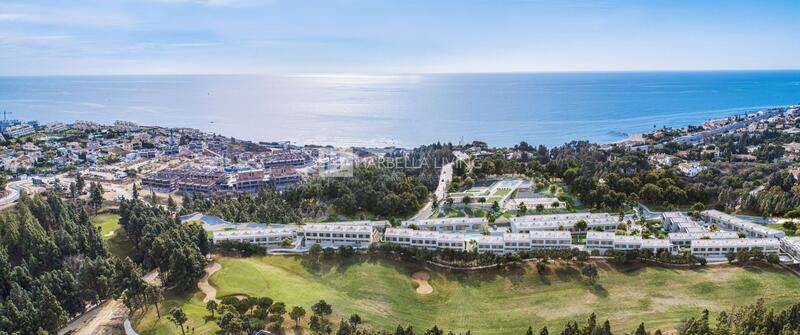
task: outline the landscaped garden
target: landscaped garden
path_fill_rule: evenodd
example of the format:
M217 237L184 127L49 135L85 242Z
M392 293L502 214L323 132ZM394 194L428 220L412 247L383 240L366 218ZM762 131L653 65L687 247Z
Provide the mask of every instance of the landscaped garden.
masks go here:
M616 266L603 262L598 263L599 277L594 287L582 281L579 266L551 263L545 275L539 275L533 263L509 270L494 270L487 272L448 272L422 265L401 263L378 258L366 260L359 257L343 260L335 257L310 263L305 257L268 256L248 258L218 258L223 268L211 277L210 282L217 290L217 297L236 295L267 296L291 306L299 305L307 309L322 298L333 306L333 321L357 312L371 327L392 330L400 323L421 330L435 325L460 334L470 330L475 334L523 334L529 325L559 329L569 320L583 320L594 311L600 320L609 319L616 332L632 332L641 321L645 321L648 329L672 329L684 318L698 314L704 308L717 312L735 305L749 304L762 296L769 307L783 308L794 302L800 293L800 280L786 272L762 266L737 267L727 266L683 270L635 265ZM209 313L204 308L201 294L195 292L179 296L169 296L161 310L182 305L196 334L212 333L216 327L213 321L203 321ZM151 310L139 322L138 330L145 334L180 334L179 330L164 318L155 322L155 311ZM411 276L421 271L428 273L433 291L423 295L414 290L418 284ZM293 321L287 320L283 326L291 327Z

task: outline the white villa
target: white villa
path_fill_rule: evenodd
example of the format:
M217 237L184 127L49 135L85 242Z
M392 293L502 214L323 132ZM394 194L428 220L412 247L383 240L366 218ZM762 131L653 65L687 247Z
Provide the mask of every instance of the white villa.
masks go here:
M721 227L726 229L744 233L751 237L764 238L780 238L785 236L785 232L751 222L717 210L707 210L702 212L701 213L701 217L705 219L709 224L716 223Z
M800 262L800 236L794 236L792 237L785 237L780 239L783 250L793 258L794 258L795 262Z
M728 251L736 252L743 249L751 250L752 249L759 249L765 254L772 254L780 252L780 241L776 238L743 238L739 239L725 239L711 240L705 239L695 240L691 242L691 253L696 256L704 258L716 259L725 258Z
M568 213L566 214L538 215L533 215L518 217L512 217L510 220L512 232L519 233L528 233L534 231L547 231L564 230L575 231L574 224L582 220L587 222L588 230L594 230L598 228L605 230L615 230L619 222L617 217L612 216L607 213Z
M282 247L284 239L288 239L294 241L297 233L294 227L283 226L285 227L271 227L262 229L242 230L218 231L213 233L213 241L215 244L222 241L234 241L254 244L269 249Z
M505 242L503 236L494 236L482 235L474 238L474 240L476 243L476 248L477 252L482 253L487 253L502 254L506 253L504 248Z
M700 223L685 213L681 212L664 212L662 215L662 224L665 230L672 232L689 232L693 233L698 232L704 232L708 230L705 227L701 226Z
M350 246L354 248L366 248L372 243L377 241L375 228L370 224L366 224L355 222L337 222L339 223L317 224L310 224L302 227L302 234L305 239L305 245L309 246L314 244L318 244L324 248L335 248L341 246Z
M442 235L457 235L455 234L444 234L433 231L416 230L407 228L387 228L384 234L384 241L397 244L406 247L413 247L423 249L434 249L438 248L439 239L445 237ZM459 243L454 243L458 246L460 246L463 251L464 245L463 237ZM448 248L450 243L451 242L447 242Z
M740 238L736 232L724 231L713 232L707 231L709 232L677 232L668 234L668 238L671 243L677 247L687 247L691 246L691 242L695 240L715 240L736 239Z
M697 162L686 162L678 164L678 168L681 172L690 177L694 177L698 175L698 174L706 169L706 167Z
M383 237L383 241L400 245L406 247L414 247L424 249L432 249L441 248L463 250L476 250L480 252L489 252L499 254L504 254L526 250L545 249L572 249L572 238L570 233L566 231L538 231L527 233L505 233L501 235L487 235L471 236L464 234L417 230L406 228L387 228Z
M664 250L672 252L672 245L669 240L661 239L644 239L639 236L616 235L614 232L605 232L589 231L587 234L586 247L587 251L598 250L602 251L609 250L625 250L648 249L655 253Z
M402 221L402 226L405 227L415 226L421 230L444 232L478 232L483 231L488 222L486 218L482 217L476 218L469 218L457 217L455 218L448 218L430 219L407 221Z

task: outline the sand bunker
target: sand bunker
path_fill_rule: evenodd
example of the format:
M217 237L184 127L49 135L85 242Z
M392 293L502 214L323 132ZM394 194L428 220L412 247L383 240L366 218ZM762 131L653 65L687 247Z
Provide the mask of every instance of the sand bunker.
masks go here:
M430 277L429 273L422 271L412 274L411 279L418 284L416 289L416 293L420 294L425 295L429 294L433 292L433 288L429 283Z
M218 263L214 262L206 266L204 275L200 280L197 285L200 290L206 294L206 296L203 301L204 303L212 300L216 300L216 289L209 284L208 280L210 276L214 273L218 271L223 267Z

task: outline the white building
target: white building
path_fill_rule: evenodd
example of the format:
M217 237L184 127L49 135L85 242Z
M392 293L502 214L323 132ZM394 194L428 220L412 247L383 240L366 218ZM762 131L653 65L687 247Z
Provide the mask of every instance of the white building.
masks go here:
M771 254L778 253L780 249L780 241L776 238L742 238L740 239L721 239L715 240L705 239L695 240L691 242L691 253L695 256L710 259L715 259L725 258L728 252L737 252L744 249L748 250L755 249L759 249L765 254Z
M296 230L292 227L273 227L261 229L243 230L219 231L213 233L213 241L215 244L222 241L234 241L254 244L269 249L282 247L285 239L289 239L290 241L294 242L296 235Z
M662 212L662 225L665 230L672 232L699 232L708 231L699 222L682 212Z
M434 249L438 248L438 243L442 235L456 235L454 234L444 234L434 231L429 231L417 230L406 228L387 228L384 234L383 240L390 243L394 243L404 247L411 247L423 249ZM460 239L460 245L463 251L464 240ZM450 242L447 242L447 246L451 247ZM455 246L458 246L457 241Z
M792 237L785 237L780 239L781 245L784 251L792 257L796 262L800 262L800 236L794 236Z
M31 134L35 133L34 127L26 123L10 126L5 129L5 134L12 138L19 138Z
M575 224L579 221L586 221L589 230L599 229L612 231L615 230L619 222L617 217L612 216L607 213L568 213L564 214L540 215L534 215L510 218L511 227L511 231L515 233L528 233L534 231L549 231L566 230L575 232L580 234L584 231L576 231Z
M689 247L692 241L696 240L707 239L715 240L728 239L738 239L739 237L736 232L731 232L721 231L713 232L707 231L709 232L700 232L696 233L684 232L669 233L668 238L671 243L677 247Z
M54 121L48 123L44 125L44 128L45 132L52 133L57 133L66 131L68 129L66 125L62 122Z
M336 248L340 246L350 246L354 248L366 248L372 243L376 241L375 228L370 224L365 224L357 222L340 222L338 223L314 224L304 225L302 229L305 242L305 246L309 247L314 244L318 244L324 248Z
M140 126L133 122L117 120L114 124L114 129L118 131L124 131L137 132L141 130Z
M697 162L685 162L678 165L678 169L684 174L690 177L695 177L701 172L706 169L706 167Z
M672 251L672 245L669 240L661 239L644 239L639 236L616 235L614 232L603 232L589 231L587 234L586 247L587 251L600 250L598 251L614 250L621 251L641 249L647 249L655 253L662 251Z
M421 230L425 230L443 232L479 232L484 230L488 221L483 217L477 218L446 218L434 219L416 220L402 221L402 227L410 227L415 226Z
M701 212L701 217L705 219L708 224L715 223L722 228L744 233L751 237L764 238L777 238L784 237L785 233L782 231L748 221L726 213L715 210L709 210Z
M482 235L474 238L475 244L476 242L475 249L478 253L484 253L505 254L505 241L503 236L498 236Z
M672 166L675 160L674 156L662 153L657 153L659 154L654 154L649 157L649 160L655 163L656 165L670 167Z

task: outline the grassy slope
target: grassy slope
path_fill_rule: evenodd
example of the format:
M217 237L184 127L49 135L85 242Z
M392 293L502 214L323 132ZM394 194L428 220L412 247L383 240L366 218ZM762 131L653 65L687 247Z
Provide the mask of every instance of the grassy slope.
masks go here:
M583 320L594 310L600 319L609 319L616 332L632 332L641 320L649 327L673 328L681 319L697 314L705 307L715 313L736 304L747 304L762 296L771 307L785 307L800 293L800 281L787 273L759 267L742 268L736 267L707 268L699 270L676 270L652 267L614 268L602 262L598 288L591 288L581 282L577 268L566 266L552 267L548 275L541 278L531 266L499 273L451 273L426 269L432 276L433 295L421 296L414 293L409 275L423 267L384 261L358 262L339 264L335 261L322 261L330 265L309 266L293 257L264 257L260 258L222 258L223 269L211 277L211 283L218 288L218 296L241 294L256 296L268 296L289 306L300 305L309 310L309 305L323 298L333 305L336 317L358 312L372 326L390 330L400 322L422 329L435 324L447 330L464 332L468 329L477 334L522 334L530 324L538 328L545 325L558 330L569 320ZM199 326L205 313L190 314ZM152 334L167 334L171 332L144 332Z

